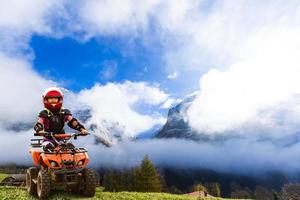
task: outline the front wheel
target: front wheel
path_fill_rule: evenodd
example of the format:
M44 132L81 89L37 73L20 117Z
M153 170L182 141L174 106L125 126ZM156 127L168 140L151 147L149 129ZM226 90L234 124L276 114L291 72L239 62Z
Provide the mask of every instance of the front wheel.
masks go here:
M90 168L86 168L83 172L84 186L84 190L83 188L82 194L86 197L93 197L95 195L96 187L96 175L94 171Z
M37 188L37 187L36 183L32 180L37 178L37 168L35 167L29 167L31 168L27 169L26 174L26 186L27 192L31 195L32 195L36 196Z
M37 179L37 194L38 198L43 199L43 198L47 198L49 196L51 189L51 177L49 172L41 169L38 174Z

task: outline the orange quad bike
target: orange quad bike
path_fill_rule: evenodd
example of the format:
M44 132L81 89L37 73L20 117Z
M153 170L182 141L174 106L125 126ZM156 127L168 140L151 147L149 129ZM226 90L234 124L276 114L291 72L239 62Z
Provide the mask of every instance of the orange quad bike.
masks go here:
M41 150L43 139L31 139L31 148L29 151L33 159L35 167L30 167L26 173L26 187L29 194L36 196L41 199L46 198L49 196L52 189L61 189L68 191L77 192L87 197L92 197L95 195L96 185L96 174L92 169L87 167L89 160L86 148L75 148L75 146L69 142L72 138L77 139L77 137L81 135L80 133L66 134L56 134L45 132L43 135L53 139L57 144L55 148L51 150ZM34 136L40 136L42 135L36 134Z

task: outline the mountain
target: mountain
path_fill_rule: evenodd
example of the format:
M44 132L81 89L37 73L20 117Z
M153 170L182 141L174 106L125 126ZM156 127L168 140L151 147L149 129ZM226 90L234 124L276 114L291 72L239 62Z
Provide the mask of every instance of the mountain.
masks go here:
M169 109L166 123L164 125L155 135L156 138L176 138L192 140L200 142L221 143L229 139L246 139L247 137L233 131L225 134L210 136L208 134L200 133L192 129L187 120L187 112L189 108L197 96L197 92L188 96L181 102L175 106ZM264 134L257 135L253 135L254 142L266 142L270 143L275 146L283 148L287 148L300 143L300 132L291 132L293 133L284 134L280 137L274 138L270 135L262 135Z
M214 135L214 136L203 133L198 132L191 127L188 122L187 116L187 112L189 108L195 99L198 93L199 92L195 92L195 93L188 95L185 99L175 106L169 109L166 123L164 125L157 133L155 136L157 138L175 138L192 140L200 142L204 142L217 143L223 142L227 139L229 139L233 137L239 137L234 134L229 134L225 135L219 134L221 135Z
M209 140L209 136L208 136L204 134L200 134L198 133L190 127L187 121L187 111L195 99L198 93L194 93L186 97L182 102L181 102L169 110L168 113L167 121L160 131L159 130L155 137L158 138L180 138L184 139L201 140Z

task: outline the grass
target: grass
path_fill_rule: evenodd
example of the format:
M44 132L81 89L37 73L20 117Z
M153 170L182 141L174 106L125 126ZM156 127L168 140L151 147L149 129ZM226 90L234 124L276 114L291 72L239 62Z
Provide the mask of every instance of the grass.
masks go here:
M199 198L194 197L190 197L182 195L176 195L164 193L149 193L127 192L103 192L101 187L97 188L96 195L92 198L83 198L82 196L61 191L55 191L51 193L50 199L60 200L79 199L89 199L110 200L112 199L117 200L199 200ZM36 199L29 195L24 187L2 186L0 188L0 199L5 200L16 199L14 200ZM220 198L206 198L202 200L227 200Z

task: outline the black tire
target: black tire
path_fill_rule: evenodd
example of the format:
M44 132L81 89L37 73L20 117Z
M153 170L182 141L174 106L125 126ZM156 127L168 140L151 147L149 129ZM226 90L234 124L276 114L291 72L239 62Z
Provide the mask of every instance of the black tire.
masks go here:
M45 170L43 170L41 169L38 174L37 179L37 194L38 198L43 199L47 198L49 196L51 189L51 177L49 173Z
M94 171L90 168L86 168L83 172L84 185L84 189L82 190L82 194L86 197L93 197L95 195L96 187L96 175Z
M37 178L37 168L35 167L29 167L31 168L27 169L26 174L26 186L27 192L31 195L32 195L36 196L37 194L37 188L36 183L33 182L33 179Z

